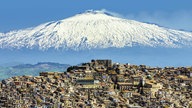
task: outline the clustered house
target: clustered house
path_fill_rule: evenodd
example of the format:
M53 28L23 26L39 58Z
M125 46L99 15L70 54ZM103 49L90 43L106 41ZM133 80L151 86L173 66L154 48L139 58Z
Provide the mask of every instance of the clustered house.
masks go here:
M39 76L17 76L7 79L0 81L0 107L3 108L71 108L140 108L144 107L155 108L192 108L192 67L167 67L163 68L155 67L151 67L143 65L135 65L114 63L110 60L93 60L88 63L84 63L80 66L72 66L67 69L67 72L41 72Z

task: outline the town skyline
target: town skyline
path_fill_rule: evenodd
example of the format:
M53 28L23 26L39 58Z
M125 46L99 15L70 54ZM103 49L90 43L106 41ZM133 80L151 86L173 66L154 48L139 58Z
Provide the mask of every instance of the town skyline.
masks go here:
M157 67L149 67L145 65L139 65L121 64L113 63L112 60L106 59L107 60L96 59L78 66L72 66L67 69L67 71L61 72L40 72L38 76L16 76L6 79L2 80L0 83L0 107L14 107L18 108L23 107L45 107L64 108L68 107L89 108L141 108L145 107L150 108L155 108L160 107L165 108L169 107L174 108L192 108L192 67L167 67L163 68Z

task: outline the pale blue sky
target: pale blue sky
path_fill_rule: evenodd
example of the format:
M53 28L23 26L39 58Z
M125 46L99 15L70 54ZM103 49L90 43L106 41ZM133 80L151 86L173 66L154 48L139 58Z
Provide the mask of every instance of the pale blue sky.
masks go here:
M22 29L23 28L36 26L43 23L50 21L54 21L63 19L85 11L91 9L98 10L105 9L109 11L117 13L128 19L132 19L144 22L156 23L162 26L168 27L176 29L181 29L189 31L192 31L192 4L192 0L136 0L0 0L0 32L6 32L12 30Z

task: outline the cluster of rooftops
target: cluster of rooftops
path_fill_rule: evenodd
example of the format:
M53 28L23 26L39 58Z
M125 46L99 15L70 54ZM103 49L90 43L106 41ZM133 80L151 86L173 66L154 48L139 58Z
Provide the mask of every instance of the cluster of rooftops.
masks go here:
M112 60L91 60L91 62L83 64L79 66L72 66L67 69L67 72L40 72L40 76L17 76L7 79L0 81L0 107L5 107L3 108L12 107L19 108L24 107L37 108L76 108L74 107L81 108L142 108L146 107L151 108L165 108L172 107L177 108L192 107L192 67L167 67L163 68L155 67L151 67L144 65L139 65L121 64L113 63Z

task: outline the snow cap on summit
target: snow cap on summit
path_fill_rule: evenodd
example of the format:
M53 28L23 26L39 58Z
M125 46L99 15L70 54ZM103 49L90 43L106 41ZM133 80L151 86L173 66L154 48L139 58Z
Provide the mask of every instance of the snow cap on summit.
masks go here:
M68 49L79 50L83 49L106 48L115 47L117 48L138 46L161 47L179 48L180 47L192 47L192 33L188 32L180 31L157 26L158 25L144 23L132 20L125 19L117 17L108 13L104 11L97 11L89 10L85 12L59 21L50 22L43 24L39 25L39 26L16 31L12 31L4 34L0 34L0 48L36 48L45 50L50 48L61 49Z

